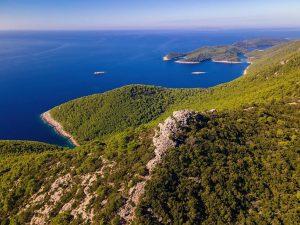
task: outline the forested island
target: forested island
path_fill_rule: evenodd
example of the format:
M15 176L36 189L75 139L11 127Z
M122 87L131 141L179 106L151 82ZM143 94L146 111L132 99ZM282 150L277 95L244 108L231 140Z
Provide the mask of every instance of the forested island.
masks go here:
M214 52L210 59L236 61L237 49L248 47L255 50L246 52L252 63L249 67L246 74L230 82L206 89L172 89L160 87L140 85L130 85L100 94L83 97L63 104L50 110L51 116L80 145L72 149L37 142L21 141L0 141L0 219L2 224L144 224L299 224L300 114L300 41L270 41L266 44L274 46L263 51L255 51L258 46L265 46L266 42L254 41L250 42L239 42L231 46L223 47L204 48L206 52ZM190 56L195 62L204 59L203 49Z
M237 42L231 45L219 46L209 46L203 47L191 52L185 53L180 53L174 52L170 53L163 57L164 61L176 60L177 63L186 64L194 64L209 60L216 62L225 63L241 63L241 56L246 54L254 50L263 50L270 47L287 42L287 39L272 39L268 38L264 39L260 38L258 39L254 39Z

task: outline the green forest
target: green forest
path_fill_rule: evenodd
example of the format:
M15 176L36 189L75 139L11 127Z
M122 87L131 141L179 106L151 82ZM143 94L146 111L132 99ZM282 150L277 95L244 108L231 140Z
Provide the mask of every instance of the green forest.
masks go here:
M72 149L37 142L21 141L0 141L0 220L2 225L36 223L57 225L72 224L126 224L119 211L127 204L133 187L145 181L145 191L135 208L135 214L130 224L251 224L300 224L299 204L300 198L299 180L300 176L300 41L292 41L263 51L255 51L248 54L251 64L244 75L234 81L206 89L171 89L160 87L137 85L130 85L101 94L83 97L63 104L52 109L50 113L81 145ZM198 112L201 117L194 119L192 123L181 132L175 133L173 138L178 144L170 148L152 172L147 168L147 163L155 156L153 141L158 125L171 115L173 111L187 109ZM213 108L214 113L207 113ZM151 179L144 178L151 175Z
M287 102L281 101L263 105L257 105L250 110L236 110L229 112L223 112L214 117L210 117L193 125L191 129L186 131L180 140L184 140L180 147L170 150L162 166L158 167L148 185L145 196L138 210L138 224L296 224L300 221L299 212L299 160L300 146L298 129L299 125L300 106L290 106Z

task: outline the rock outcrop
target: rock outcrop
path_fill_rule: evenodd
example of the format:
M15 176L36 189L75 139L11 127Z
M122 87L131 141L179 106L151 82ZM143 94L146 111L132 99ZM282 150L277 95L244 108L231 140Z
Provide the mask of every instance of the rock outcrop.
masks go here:
M93 172L78 175L74 174L73 167L70 172L66 174L59 174L58 176L50 186L49 188L42 186L39 191L32 196L27 204L22 211L25 211L31 208L35 209L33 216L29 224L34 225L38 225L49 224L50 215L55 210L59 209L59 213L68 212L72 215L75 220L79 218L85 223L92 223L94 218L94 210L92 206L92 200L97 197L97 193L91 189L92 187L98 180L103 178L105 170L111 170L115 164L115 162L109 161L102 157L98 159L102 161L102 166ZM68 202L64 202L63 197L71 193L73 187L77 187L77 191ZM82 198L79 202L75 199L77 195L82 190Z
M153 144L155 147L155 157L148 162L146 166L150 174L144 177L144 180L138 183L133 187L129 191L127 200L124 206L119 210L119 216L128 224L134 219L136 206L138 205L143 194L145 190L146 182L151 179L152 172L161 161L166 154L168 149L176 147L181 143L176 140L177 135L180 133L192 123L196 121L200 120L204 117L199 113L187 110L175 111L172 116L168 117L164 122L159 124L155 132L155 136L153 138Z

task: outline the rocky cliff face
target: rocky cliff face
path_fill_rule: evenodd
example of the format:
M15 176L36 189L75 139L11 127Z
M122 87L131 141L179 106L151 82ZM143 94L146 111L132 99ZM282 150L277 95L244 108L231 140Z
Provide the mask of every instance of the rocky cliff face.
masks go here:
M153 139L153 144L155 147L155 157L147 164L147 168L151 173L155 167L162 159L162 158L166 153L168 149L178 146L180 144L180 140L178 139L178 135L184 131L184 129L188 128L191 123L201 120L203 117L202 115L196 112L187 110L182 110L180 111L175 111L172 116L168 117L164 122L159 124L155 137Z
M59 213L69 212L74 219L80 219L84 223L93 223L94 216L94 212L92 200L97 197L97 193L92 190L92 186L104 176L104 171L109 170L114 166L114 162L110 162L101 156L98 160L102 162L102 167L93 172L84 174L76 174L75 168L71 168L70 172L66 174L59 174L57 178L53 181L49 187L43 186L31 197L29 203L19 212L23 212L31 208L35 210L29 224L34 225L44 225L48 224L54 211L60 208ZM79 202L76 196L81 192L82 194L82 198ZM66 202L64 198L70 195L72 196L70 200ZM75 194L71 192L75 189L76 190ZM48 178L52 180L52 177Z
M121 218L123 218L126 223L130 223L134 219L136 206L138 205L141 198L144 193L147 180L151 179L152 172L161 162L168 149L173 148L180 145L180 140L177 139L178 135L186 129L193 123L197 121L198 122L204 119L204 116L196 112L187 110L182 110L180 111L175 111L172 116L168 117L164 122L159 124L155 132L155 136L153 138L153 144L155 147L155 157L148 162L146 166L149 172L148 176L145 176L143 181L138 183L133 187L129 191L129 196L127 200L125 205L120 209L119 214Z

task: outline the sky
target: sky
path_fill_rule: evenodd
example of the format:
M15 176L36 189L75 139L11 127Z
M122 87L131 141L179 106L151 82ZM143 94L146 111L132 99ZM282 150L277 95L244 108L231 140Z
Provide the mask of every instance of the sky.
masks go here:
M0 0L0 30L64 30L123 29L205 29L260 28L300 28L300 0Z

